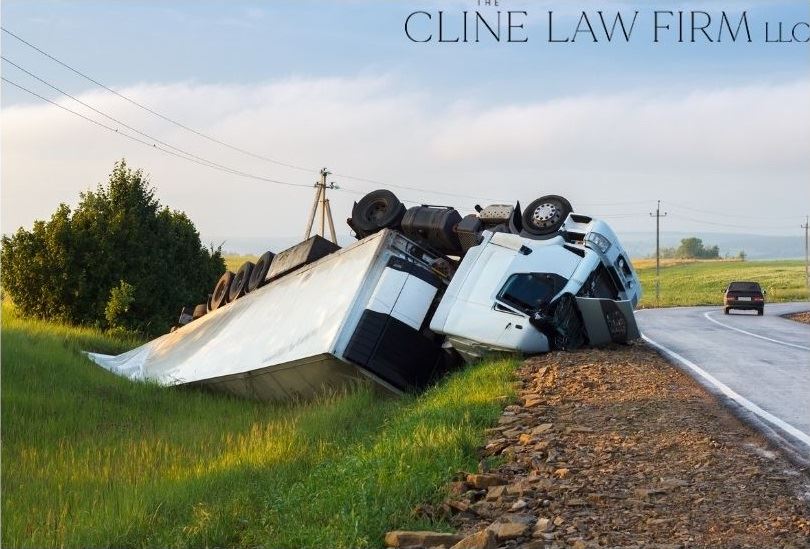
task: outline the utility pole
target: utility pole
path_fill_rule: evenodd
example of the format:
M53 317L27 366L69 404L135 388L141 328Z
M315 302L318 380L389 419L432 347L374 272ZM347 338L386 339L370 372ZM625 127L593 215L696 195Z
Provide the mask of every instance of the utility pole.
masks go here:
M801 226L805 231L805 270L806 286L809 292L810 290L810 216L807 216L805 224Z
M325 237L325 226L328 221L329 228L332 242L337 244L337 240L329 200L326 196L327 189L340 189L334 182L327 184L327 176L331 174L325 167L320 171L321 179L315 183L316 192L314 200L307 224L304 240L310 238L317 212L320 206L320 236Z
M665 211L662 215L660 208L660 199L657 202L657 207L655 213L650 213L650 216L654 216L656 219L656 253L655 298L656 307L659 307L660 297L660 218L668 215Z

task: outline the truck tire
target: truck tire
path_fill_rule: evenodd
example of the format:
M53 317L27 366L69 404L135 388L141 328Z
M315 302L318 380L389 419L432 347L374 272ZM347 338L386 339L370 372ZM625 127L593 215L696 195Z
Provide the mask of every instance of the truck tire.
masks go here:
M251 292L262 286L266 283L265 279L275 256L275 255L272 251L267 251L259 258L252 270L247 287L247 293Z
M355 231L360 239L386 228L395 229L399 227L406 210L404 206L392 192L387 190L376 190L367 194L358 202L354 206L352 210L352 216L349 220L349 224Z
M573 209L569 201L561 196L553 195L548 195L537 199L531 203L522 214L522 221L523 229L527 236L544 237L548 237L557 233L562 226L564 222Z
M247 286L251 276L254 267L254 263L247 261L241 265L231 283L229 291L229 303L243 296L247 291Z
M587 338L584 324L579 314L576 304L576 299L571 293L566 293L559 298L554 309L553 318L553 322L555 329L555 333L552 342L552 348L562 350L569 351L578 349L584 346L587 342Z
M206 303L202 303L204 304L199 304L195 306L192 317L194 321L204 316L208 312Z
M217 283L211 298L211 311L215 310L222 306L226 305L229 301L229 293L231 284L235 275L230 271L226 271L221 277Z

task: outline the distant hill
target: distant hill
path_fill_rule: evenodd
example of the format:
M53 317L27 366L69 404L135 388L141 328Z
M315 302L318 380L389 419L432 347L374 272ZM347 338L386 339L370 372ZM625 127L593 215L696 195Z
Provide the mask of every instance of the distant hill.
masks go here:
M804 241L802 236L771 236L746 234L698 232L661 232L661 247L677 247L682 239L690 237L701 238L706 246L719 245L721 257L730 256L736 256L741 250L745 251L749 259L795 259L804 257ZM653 256L655 251L655 232L620 232L619 237L632 258L640 258Z
M802 236L772 236L726 233L678 232L661 232L661 247L677 247L681 239L695 236L702 239L706 245L719 245L721 256L735 256L744 249L749 259L795 259L804 257L804 244ZM228 253L258 255L268 250L276 252L284 249L300 241L300 236L284 236L268 238L259 237L213 236L203 235L203 243L223 244L223 251ZM619 236L623 244L633 258L640 258L653 256L655 248L655 232L620 232ZM346 233L337 238L342 247L356 240Z

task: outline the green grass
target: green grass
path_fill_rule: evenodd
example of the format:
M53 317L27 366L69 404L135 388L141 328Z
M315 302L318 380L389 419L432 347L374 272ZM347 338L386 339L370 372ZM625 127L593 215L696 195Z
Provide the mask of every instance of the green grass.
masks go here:
M791 260L769 261L698 261L664 260L661 266L660 306L722 305L723 293L728 283L735 280L759 282L767 292L766 302L800 301L809 299L804 276L804 262ZM651 260L633 261L641 280L644 293L640 307L655 307L655 262Z
M129 382L92 365L80 352L83 348L117 353L135 344L110 338L95 331L21 319L4 306L2 330L2 545L8 547L134 547L153 546L318 547L381 546L384 532L394 528L448 528L411 515L414 505L442 499L441 487L455 471L475 469L477 462L475 447L483 441L483 429L496 420L505 398L512 395L513 360L494 361L461 370L421 395L396 398L376 397L368 387L308 404L275 406L198 392Z
M226 269L236 273L241 265L246 261L250 261L254 263L258 260L258 256L252 255L246 255L226 254L224 258L226 266Z

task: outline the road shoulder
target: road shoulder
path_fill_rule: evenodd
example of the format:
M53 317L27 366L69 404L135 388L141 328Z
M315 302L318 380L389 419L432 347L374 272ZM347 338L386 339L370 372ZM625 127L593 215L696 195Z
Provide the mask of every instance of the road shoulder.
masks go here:
M810 536L809 475L776 451L765 438L735 417L706 390L644 343L606 350L587 350L571 353L552 353L526 360L519 372L520 403L508 406L482 449L481 471L459 476L448 488L449 497L443 504L418 510L429 517L449 520L462 535L478 535L461 547L488 546L576 547L669 544L665 546L802 546Z

